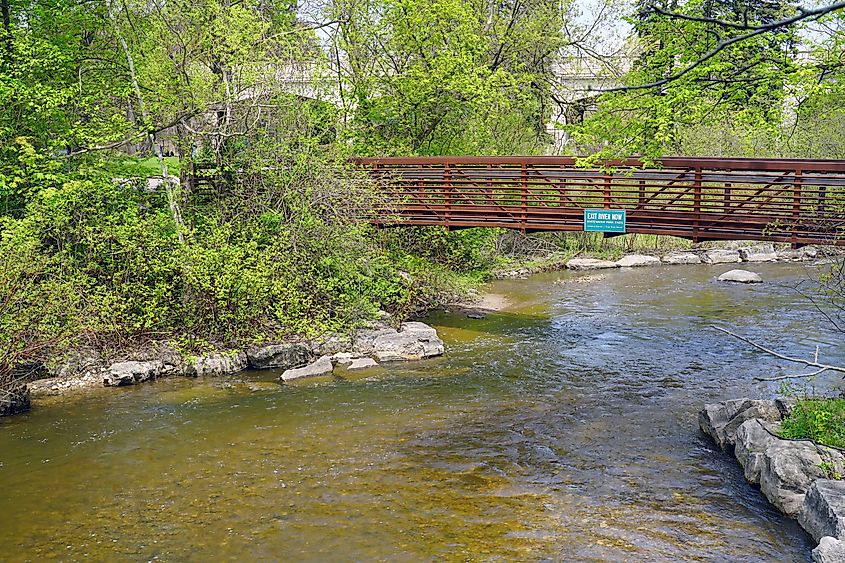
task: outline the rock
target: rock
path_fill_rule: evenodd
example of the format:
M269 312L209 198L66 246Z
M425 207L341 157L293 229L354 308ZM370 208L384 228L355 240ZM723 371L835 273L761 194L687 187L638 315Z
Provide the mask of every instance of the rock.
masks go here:
M736 263L741 262L741 258L739 252L735 250L728 250L716 249L705 252L703 262L709 264Z
M810 245L809 246L805 246L799 249L799 252L801 256L802 260L813 260L817 258L819 254L818 248L814 246Z
M822 538L818 545L812 552L812 559L814 563L845 563L845 542L835 538L827 536Z
M103 384L106 386L119 386L132 385L156 378L163 374L165 370L165 366L163 362L157 361L129 361L114 363L110 365L103 375Z
M754 283L762 283L762 278L756 273L740 269L733 269L718 276L717 280L721 282L727 282L751 284Z
M825 535L845 540L845 481L835 480L819 479L812 484L806 494L798 516L799 523L816 541L820 541Z
M321 340L313 343L312 344L312 349L307 360L298 365L303 365L314 358L324 355L332 355L343 352L348 351L353 348L353 339L350 335L344 334L333 334ZM296 366L286 366L289 367L298 367Z
M766 450L771 443L777 439L771 432L773 428L765 426L761 419L748 419L738 427L735 436L735 456L743 468L746 480L757 485L760 481L761 473L764 463Z
M815 446L809 442L776 439L771 442L766 449L760 472L760 489L770 502L790 517L796 517L800 511L806 493L813 481L825 476L820 466L822 460Z
M689 252L676 252L665 255L660 260L665 264L675 265L684 264L701 264L701 259L697 254Z
M248 361L247 354L242 351L238 351L230 353L216 353L199 357L185 367L184 374L193 377L208 375L224 375L239 372L245 370L248 366Z
M330 358L333 364L348 364L353 362L358 356L352 353L346 352L341 352L339 353L333 354Z
M469 311L467 312L466 313L466 317L470 319L477 320L482 320L487 318L487 315L479 311Z
M775 401L777 407L781 413L781 417L782 419L789 415L797 403L797 399L793 397L778 397Z
M285 343L251 348L246 351L249 367L256 369L269 369L274 368L289 369L303 366L313 359L310 349L306 345L295 343Z
M607 269L618 267L617 263L605 260L586 258L573 258L566 263L566 268L572 270L584 270Z
M28 411L31 407L31 397L29 388L25 385L18 385L10 389L4 390L0 396L0 417L13 415Z
M745 421L755 418L768 422L780 422L780 413L774 401L743 399L738 399L712 404L706 404L704 408L699 414L699 425L702 431L712 437L721 448L725 449L735 444L737 430Z
M329 356L324 355L314 362L304 367L285 370L280 378L283 382L302 378L330 374L333 370L333 366Z
M628 255L615 262L618 267L637 267L657 265L661 264L661 260L656 257L644 255L633 255Z
M354 360L348 365L347 370L352 371L366 369L379 366L379 364L374 360L370 358L360 358Z
M746 262L771 262L777 260L777 255L772 244L767 243L748 247L740 248L739 251L741 259Z
M401 325L400 330L392 333L382 333L373 340L373 353L379 361L415 360L442 355L445 350L442 340L438 337L435 329L421 322L406 322Z
M786 249L776 252L777 259L783 261L807 261L816 259L819 253L817 248L814 246L806 246L799 249Z
M391 327L382 325L364 329L359 329L354 333L352 347L353 352L363 356L374 354L374 342L381 336L398 334L397 330Z

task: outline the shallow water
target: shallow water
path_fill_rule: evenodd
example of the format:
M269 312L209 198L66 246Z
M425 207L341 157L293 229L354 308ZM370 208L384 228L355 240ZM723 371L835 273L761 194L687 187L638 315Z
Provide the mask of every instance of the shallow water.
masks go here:
M803 266L771 264L755 268L769 282L761 286L721 285L712 279L730 267L662 267L604 273L605 279L583 284L566 282L578 274L556 273L494 284L493 291L508 296L512 306L481 321L443 312L429 318L447 342L448 356L423 362L390 365L357 375L280 385L274 372L246 372L232 378L170 379L128 388L97 390L79 398L43 399L31 413L0 421L0 560L21 560L391 560L637 560L806 561L813 543L793 521L784 518L744 481L736 462L710 444L697 430L696 413L704 402L747 396L771 397L777 386L752 379L784 372L783 365L708 327L715 322L788 352L809 353L818 344L829 360L845 361L839 338L786 286L805 275Z

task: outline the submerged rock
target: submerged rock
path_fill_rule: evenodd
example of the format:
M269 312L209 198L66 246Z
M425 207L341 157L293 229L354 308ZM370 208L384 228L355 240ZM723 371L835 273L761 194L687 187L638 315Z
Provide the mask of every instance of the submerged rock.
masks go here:
M103 374L103 384L106 386L121 386L132 385L156 378L164 374L165 366L163 361L129 361L113 363L109 367Z
M314 362L304 367L285 370L279 378L283 381L288 381L302 378L330 374L333 370L333 365L330 356L324 355Z
M828 536L821 539L818 546L812 552L812 559L814 563L845 563L845 541Z
M818 541L827 535L840 539L845 539L845 481L820 479L813 483L807 492L802 506L798 516L798 521L804 529Z
M661 258L661 261L665 264L673 265L690 264L701 264L701 259L697 254L690 252L675 252L666 255Z
M739 252L735 250L730 250L716 249L705 252L703 262L709 264L736 263L741 262L741 258Z
M246 351L249 366L255 369L269 369L273 368L288 369L299 367L307 364L313 357L308 347L302 344L294 343L283 343L251 348Z
M770 422L778 422L781 418L780 412L774 401L743 399L738 399L719 403L707 404L699 414L699 425L702 431L712 437L721 448L725 449L735 444L737 430L745 421L756 418Z
M0 396L0 417L13 415L28 411L31 407L31 397L29 388L25 385L18 385L3 392Z
M607 269L619 267L617 263L612 261L588 258L573 258L566 263L566 268L572 270L584 270Z
M740 269L733 269L718 276L717 280L721 282L727 282L751 284L752 283L762 283L762 278L756 273Z
M644 255L633 255L628 255L615 262L618 267L637 267L659 265L661 264L661 260L657 257Z
M417 360L430 357L442 355L445 351L444 344L437 334L435 329L421 322L406 322L401 325L399 331L387 332L378 335L373 341L373 353L379 361Z

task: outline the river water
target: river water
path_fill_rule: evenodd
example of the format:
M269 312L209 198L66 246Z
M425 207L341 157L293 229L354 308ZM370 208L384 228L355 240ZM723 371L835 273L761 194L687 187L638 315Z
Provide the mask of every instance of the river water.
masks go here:
M745 483L738 465L699 434L695 414L704 402L744 396L771 397L778 387L752 378L785 373L783 365L708 327L715 322L785 351L808 354L818 343L827 359L845 361L841 342L788 286L805 275L804 266L773 264L755 268L768 282L759 286L721 285L712 280L728 267L698 266L659 267L603 273L603 279L581 284L567 271L496 283L490 289L511 299L510 307L481 321L440 312L428 318L447 342L445 358L393 365L356 375L280 385L275 372L245 372L233 378L167 379L135 387L97 390L76 398L42 399L31 413L0 421L0 560L84 560L252 561L609 560L807 561L812 542L798 526L769 506L758 490Z

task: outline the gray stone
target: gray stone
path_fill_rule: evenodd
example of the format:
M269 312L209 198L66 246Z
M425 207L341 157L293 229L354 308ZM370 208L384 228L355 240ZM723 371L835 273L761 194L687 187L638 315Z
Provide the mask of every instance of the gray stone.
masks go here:
M736 430L747 420L757 418L769 422L778 422L780 418L780 413L774 401L743 399L739 399L711 404L706 404L704 408L699 414L699 425L702 431L712 437L718 446L724 449L734 445L736 440Z
M156 378L163 374L165 370L165 366L163 362L159 361L126 361L111 364L107 370L103 373L103 384L106 386L119 386L132 385Z
M717 249L706 251L703 258L703 262L709 264L736 263L741 262L741 258L739 252L735 250L728 250Z
M284 381L288 381L308 377L330 374L333 370L333 366L330 357L324 355L314 362L304 367L285 370L279 379Z
M800 511L806 493L813 481L825 477L820 466L822 460L815 446L810 442L782 440L778 439L771 442L766 448L763 463L760 469L760 490L770 502L788 516L796 517Z
M374 360L370 358L360 358L354 360L348 365L347 370L352 371L366 369L379 366L379 364Z
M18 385L14 387L0 392L0 417L13 415L28 411L31 407L31 397L29 388L25 385Z
M247 354L242 351L227 353L219 353L211 354L199 357L185 367L184 375L193 377L209 375L225 375L242 371L248 367L248 361Z
M799 249L785 249L776 252L777 259L783 261L808 261L816 259L819 253L818 249L814 246L806 246Z
M663 256L661 260L664 264L676 265L685 264L701 264L701 259L697 254L689 252L675 252Z
M335 364L348 364L353 362L358 356L352 353L346 352L338 352L340 353L333 354L330 359Z
M353 339L350 335L344 334L332 334L312 344L312 349L308 359L305 364L316 356L331 355L351 350L353 346ZM295 366L286 366L289 367L297 367Z
M573 258L566 263L566 268L572 270L584 270L607 269L619 267L617 263L611 261L587 258Z
M637 267L658 265L662 264L659 258L652 256L634 254L625 256L616 262L617 266L622 267Z
M769 445L778 439L769 432L774 428L766 427L761 420L756 418L747 420L738 427L735 436L735 456L743 468L745 477L750 482L756 484L760 483L761 473L765 460L765 453Z
M407 322L402 324L398 332L380 334L373 340L373 353L379 361L415 360L442 355L445 350L442 340L438 337L435 329L421 322Z
M394 335L399 333L395 328L382 325L364 329L357 330L354 335L353 340L352 351L360 355L370 355L374 353L374 343L380 337L387 335Z
M845 481L820 479L814 482L807 492L798 517L799 524L817 541L826 536L830 536L840 539L845 539Z
M756 273L740 269L733 269L718 276L717 280L721 282L726 282L750 284L755 283L762 283L762 278Z
M812 559L814 563L845 563L845 541L828 536L822 538L818 545L812 552Z
M739 250L741 259L746 262L771 262L777 260L777 255L772 244L768 243L741 248Z
M307 364L313 358L310 350L306 345L295 343L285 343L251 348L246 351L249 366L255 369L267 369L276 368L287 369L299 367Z

